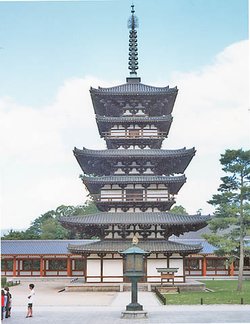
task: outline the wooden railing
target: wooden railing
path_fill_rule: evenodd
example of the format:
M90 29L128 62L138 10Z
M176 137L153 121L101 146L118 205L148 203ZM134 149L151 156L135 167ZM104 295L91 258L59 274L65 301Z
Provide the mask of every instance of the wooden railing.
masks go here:
M95 201L102 202L149 202L162 202L173 201L174 199L174 197L166 194L166 195L159 196L159 195L150 194L150 196L144 194L140 196L133 196L129 195L129 196L116 195L112 193L112 196L101 194L103 195L98 194L94 194L92 195L95 200Z
M159 138L166 137L167 133L165 132L155 132L155 135L152 131L150 132L139 132L137 135L136 133L132 134L128 132L126 133L117 131L113 131L111 132L103 132L103 137L107 138L111 138L116 139L116 138L121 139L142 139L140 138L147 139L155 139Z

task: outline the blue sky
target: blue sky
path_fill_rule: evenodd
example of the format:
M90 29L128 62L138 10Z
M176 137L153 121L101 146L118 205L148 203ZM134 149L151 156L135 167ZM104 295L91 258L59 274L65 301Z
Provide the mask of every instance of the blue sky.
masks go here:
M81 171L72 154L73 146L100 149L105 147L98 134L89 93L90 86L112 86L124 83L128 73L128 36L127 21L130 15L131 0L104 1L49 1L45 2L27 1L0 1L0 136L4 141L0 148L1 159L1 211L3 228L19 228L28 227L31 221L40 215L63 204L82 204L86 198L86 192L78 177ZM211 207L206 203L216 191L221 173L219 158L226 148L249 148L249 106L248 77L249 73L248 56L248 0L134 0L136 14L139 19L138 39L139 47L139 74L143 83L158 86L178 86L179 92L174 111L174 119L169 136L164 143L163 148L171 149L196 146L197 153L186 172L188 180L177 197L177 204L182 204L191 215L201 208L204 213L212 213Z
M110 1L21 2L0 2L0 35L1 57L0 94L10 96L22 103L43 105L50 102L53 98L56 90L65 79L76 76L93 75L111 80L115 79L124 80L127 74L128 31L126 25L130 10L131 1L122 0ZM212 61L215 54L230 44L248 38L247 0L136 0L136 13L139 18L139 73L145 81L155 79L167 79L170 73L175 70L189 71Z

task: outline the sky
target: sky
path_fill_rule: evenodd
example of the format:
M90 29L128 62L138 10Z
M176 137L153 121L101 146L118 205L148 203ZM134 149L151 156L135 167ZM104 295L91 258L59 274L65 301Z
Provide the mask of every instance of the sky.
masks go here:
M99 137L89 93L90 87L106 87L124 84L128 74L128 34L127 21L130 15L131 0L102 1L0 1L0 134L1 208L2 228L22 229L30 226L31 222L42 214L61 205L81 205L87 200L87 193L79 177L82 172L72 153L73 148L105 149L105 141ZM248 0L134 0L136 14L139 20L138 36L139 58L138 76L142 78L142 83L154 86L178 86L179 92L173 112L174 118L168 138L163 143L163 149L196 148L197 152L186 171L187 182L176 197L176 204L184 206L191 215L201 209L203 214L213 213L213 208L207 202L217 190L222 174L219 158L227 149L249 149L250 137L249 81Z

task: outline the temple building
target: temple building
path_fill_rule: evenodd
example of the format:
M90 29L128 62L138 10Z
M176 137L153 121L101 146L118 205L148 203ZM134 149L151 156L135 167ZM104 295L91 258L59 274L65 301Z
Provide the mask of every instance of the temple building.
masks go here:
M175 201L175 197L186 181L184 172L195 154L195 148L186 149L170 150L161 149L163 140L167 138L172 122L172 113L178 91L177 87L155 87L141 83L141 78L137 76L138 62L137 39L137 18L132 4L131 16L129 20L129 66L130 74L124 84L108 88L91 88L90 92L100 137L106 141L107 150L74 149L74 154L83 172L81 178L93 199L100 213L83 216L73 216L61 218L61 223L64 227L82 233L86 239L99 239L87 244L71 244L67 247L72 254L84 256L84 276L86 282L123 282L123 260L119 253L130 246L132 238L136 235L139 247L151 253L145 261L145 273L144 282L156 282L160 280L157 268L177 268L176 281L185 282L184 260L186 256L198 253L202 247L198 244L185 244L169 238L173 235L178 236L186 232L199 230L205 226L209 216L193 215L179 215L169 212Z

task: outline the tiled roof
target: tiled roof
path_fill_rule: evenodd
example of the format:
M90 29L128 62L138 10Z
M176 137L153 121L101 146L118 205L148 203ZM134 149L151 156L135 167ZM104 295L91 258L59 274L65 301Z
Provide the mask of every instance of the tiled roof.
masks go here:
M180 189L185 182L187 178L183 175L179 176L165 176L143 175L132 175L110 176L94 177L82 175L81 178L83 182L91 193L96 193L100 190L103 185L108 184L126 184L124 185L131 184L168 184L170 194L176 194Z
M6 255L62 255L70 254L68 247L70 245L79 246L83 247L86 243L86 248L89 248L91 242L100 242L97 240L1 240L1 253L3 256ZM215 252L216 248L203 239L180 239L176 237L171 239L171 241L177 248L177 244L192 245L200 245L203 247L199 254L212 254ZM118 247L119 252L122 248ZM147 247L145 245L144 251Z
M67 248L69 244L73 243L85 245L93 241L90 240L1 240L1 253L4 255L39 255L44 254L48 255L55 254L61 255L70 254Z
M109 93L116 94L114 93L130 95L135 93L135 94L139 93L145 94L150 93L150 94L154 93L161 94L171 93L175 93L178 91L177 87L173 88L169 88L169 86L165 87L156 87L139 83L126 83L124 84L112 87L106 88L99 87L98 89L92 88L90 90L91 93L97 93L95 94L101 93L106 94L104 93L111 94Z
M73 224L84 224L88 225L95 224L153 224L175 225L196 224L201 224L207 222L210 218L210 216L192 215L181 215L169 213L159 212L122 212L118 213L106 212L95 214L77 216L61 217L59 222Z
M108 123L132 123L136 122L137 123L141 123L164 122L168 122L173 120L171 119L173 119L171 115L161 116L119 116L121 117L106 116L96 115L96 118L97 122Z
M103 184L112 184L127 183L125 184L137 183L141 184L146 183L153 183L151 184L158 183L183 183L186 181L186 177L184 175L180 176L166 176L144 175L125 175L117 176L119 175L115 176L106 176L100 177L82 176L81 178L85 181L91 184L91 183L96 184L98 183Z
M159 252L168 253L166 252L172 253L177 252L175 253L181 252L196 253L200 251L202 247L201 245L190 245L177 242L168 241L160 240L149 240L144 242L139 240L138 247L148 252ZM131 246L131 241L111 240L107 240L103 241L95 242L89 244L83 245L78 245L70 244L68 248L72 253L93 252L118 252L123 251Z
M82 155L86 156L101 157L99 156L106 157L127 157L131 158L138 157L149 157L153 158L164 157L179 157L193 155L195 154L195 148L187 149L186 148L169 150L161 149L121 149L94 150L83 148L82 150L80 149L74 148L74 154L77 156Z
M215 250L216 252L216 247L213 246L204 239L177 239L179 238L172 239L171 237L171 241L172 240L179 243L188 244L200 244L202 247L201 254L214 254Z

